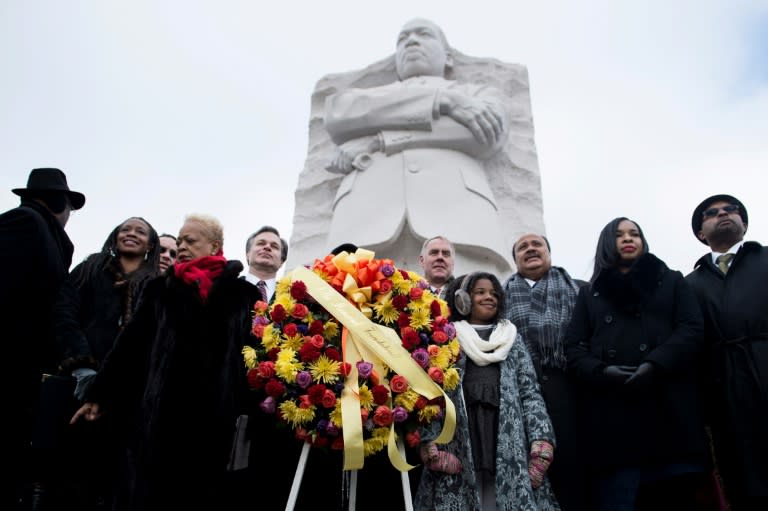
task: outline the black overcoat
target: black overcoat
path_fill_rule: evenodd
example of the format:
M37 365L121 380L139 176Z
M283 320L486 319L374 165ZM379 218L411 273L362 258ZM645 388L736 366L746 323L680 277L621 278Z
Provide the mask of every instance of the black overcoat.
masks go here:
M710 375L707 393L709 408L708 416L712 429L718 464L727 490L742 495L768 497L768 249L756 242L745 242L732 261L726 276L712 262L711 254L707 254L698 260L692 273L686 278L696 292L704 314L706 339L710 357Z
M590 460L598 470L647 464L694 463L706 464L708 452L700 407L696 366L702 344L702 318L694 293L679 272L669 270L663 262L651 254L644 254L625 275L615 270L601 273L593 285L582 288L565 338L568 368L580 383L587 444L594 454ZM632 391L620 383L613 383L602 374L607 365L637 366L643 362L653 363L656 374L651 385L645 389Z
M171 272L148 283L133 319L120 334L87 395L87 400L101 404L103 412L117 415L125 426L122 433L127 449L126 472L117 491L118 509L236 509L237 489L230 486L230 475L226 472L237 416L242 412L247 391L242 349L250 339L252 305L256 302L257 289L236 277L243 267L238 261L230 261L211 287L207 300L202 300L195 285L185 284Z

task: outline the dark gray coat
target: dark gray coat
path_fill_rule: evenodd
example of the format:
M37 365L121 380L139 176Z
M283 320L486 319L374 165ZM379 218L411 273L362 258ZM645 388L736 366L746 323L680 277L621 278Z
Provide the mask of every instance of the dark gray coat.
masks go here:
M651 254L645 254L634 264L629 273L621 274L615 270L601 273L593 285L582 288L565 338L568 368L579 381L583 395L583 418L587 432L586 445L596 454L590 459L597 469L606 469L650 463L705 463L708 454L698 396L696 365L702 346L702 318L693 291L679 272L669 270L663 262ZM642 362L651 362L655 369L653 384L641 390L630 391L622 383L614 383L602 375L606 365L638 366Z

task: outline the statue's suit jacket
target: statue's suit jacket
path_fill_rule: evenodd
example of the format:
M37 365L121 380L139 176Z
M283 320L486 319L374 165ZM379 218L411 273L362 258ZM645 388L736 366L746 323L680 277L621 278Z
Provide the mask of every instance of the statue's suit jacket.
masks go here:
M484 101L501 115L506 129L508 118L501 93L493 88L468 84L461 84L438 77L424 76L366 89L349 89L328 97L326 101L325 127L336 145L365 136L381 136L385 151L373 153L371 166L364 170L354 170L343 178L333 202L333 216L327 244L333 246L353 239L358 246L370 246L394 242L406 220L416 236L427 238L440 233L455 244L488 249L504 260L508 250L502 246L496 201L490 187L482 161L496 153L506 140L506 130L493 147L481 145L466 127L438 112L440 91L450 88Z

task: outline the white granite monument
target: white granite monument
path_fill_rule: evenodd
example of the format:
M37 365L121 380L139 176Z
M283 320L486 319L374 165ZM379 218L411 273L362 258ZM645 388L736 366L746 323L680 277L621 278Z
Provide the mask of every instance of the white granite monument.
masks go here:
M503 277L513 270L511 251L513 240L524 232L544 232L541 189L534 138L527 73L524 66L465 56L449 46L440 28L429 20L415 19L405 24L398 35L395 54L360 71L329 75L319 80L312 97L308 156L296 190L294 224L286 269L309 263L346 241L375 251L378 258L391 257L399 267L419 271L418 256L423 241L438 234L449 238L456 248L455 274L484 269Z

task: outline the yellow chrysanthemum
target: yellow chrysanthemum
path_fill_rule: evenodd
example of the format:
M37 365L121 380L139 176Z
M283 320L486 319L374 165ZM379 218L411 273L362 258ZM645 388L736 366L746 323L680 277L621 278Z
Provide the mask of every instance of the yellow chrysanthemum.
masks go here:
M265 325L261 342L262 346L268 351L278 347L281 339L280 333L273 328L273 324L269 323L271 324Z
M280 378L289 383L295 383L297 373L303 369L303 364L295 358L296 352L289 348L283 348L278 354L275 364L275 369L276 373Z
M387 302L380 303L374 306L374 310L378 319L385 325L389 325L393 323L398 319L399 315L399 311L393 306L391 301L385 301Z
M459 374L456 368L452 367L444 372L443 388L449 391L453 390L458 386L460 379Z
M255 349L250 346L245 346L242 350L243 355L246 368L251 369L255 367L258 363L257 356Z
M389 429L384 427L380 427L373 430L371 438L364 440L364 456L367 457L382 450L388 441Z
M289 292L288 293L278 294L275 295L275 299L270 309L270 313L277 304L282 305L286 312L289 313L294 307L296 303L295 299L293 299Z
M309 369L315 382L334 383L339 379L340 375L339 373L341 364L340 362L330 359L324 355L322 355L316 360L309 364Z
M290 275L286 275L277 282L275 292L276 295L290 294L290 288L292 283Z
M316 407L313 405L307 408L300 408L295 402L288 400L280 404L279 407L286 421L293 425L293 427L297 427L307 423L313 420L315 416L315 411Z
M407 391L396 396L394 401L396 406L401 406L409 412L413 411L415 403L419 396L417 393L410 389L407 390Z
M341 404L341 400L337 398L336 404L333 411L329 414L329 418L334 425L340 428L342 427L342 419Z
M450 314L450 310L448 306L446 301L442 299L439 300L441 311L441 316L445 317L447 318Z
M309 324L313 322L315 318L314 317L313 313L310 311L308 311L308 312L304 318L301 321L307 324Z
M404 279L399 271L397 271L392 275L391 279L393 283L393 290L400 294L407 295L412 287L410 280Z
M459 355L460 351L460 344L457 338L455 338L447 344L446 345L449 349L454 359L455 361Z
M281 346L282 349L288 348L298 352L303 344L304 340L303 336L299 334L289 337L283 336Z
M374 404L372 392L369 390L366 384L362 384L359 388L359 394L358 392L361 408L366 408L369 412L372 409Z
M425 279L422 276L417 273L412 271L408 271L408 275L410 280L414 285L419 283L420 282Z
M428 405L419 410L418 413L419 419L424 422L430 422L438 416L441 412L439 405Z
M439 368L444 371L447 369L453 358L450 348L447 346L441 346L435 356L430 357L431 365Z
M334 321L330 320L325 322L323 326L323 335L325 340L330 341L336 338L339 332L339 325Z
M410 321L410 326L415 330L419 330L426 327L430 325L430 314L428 308L417 307L411 310Z

